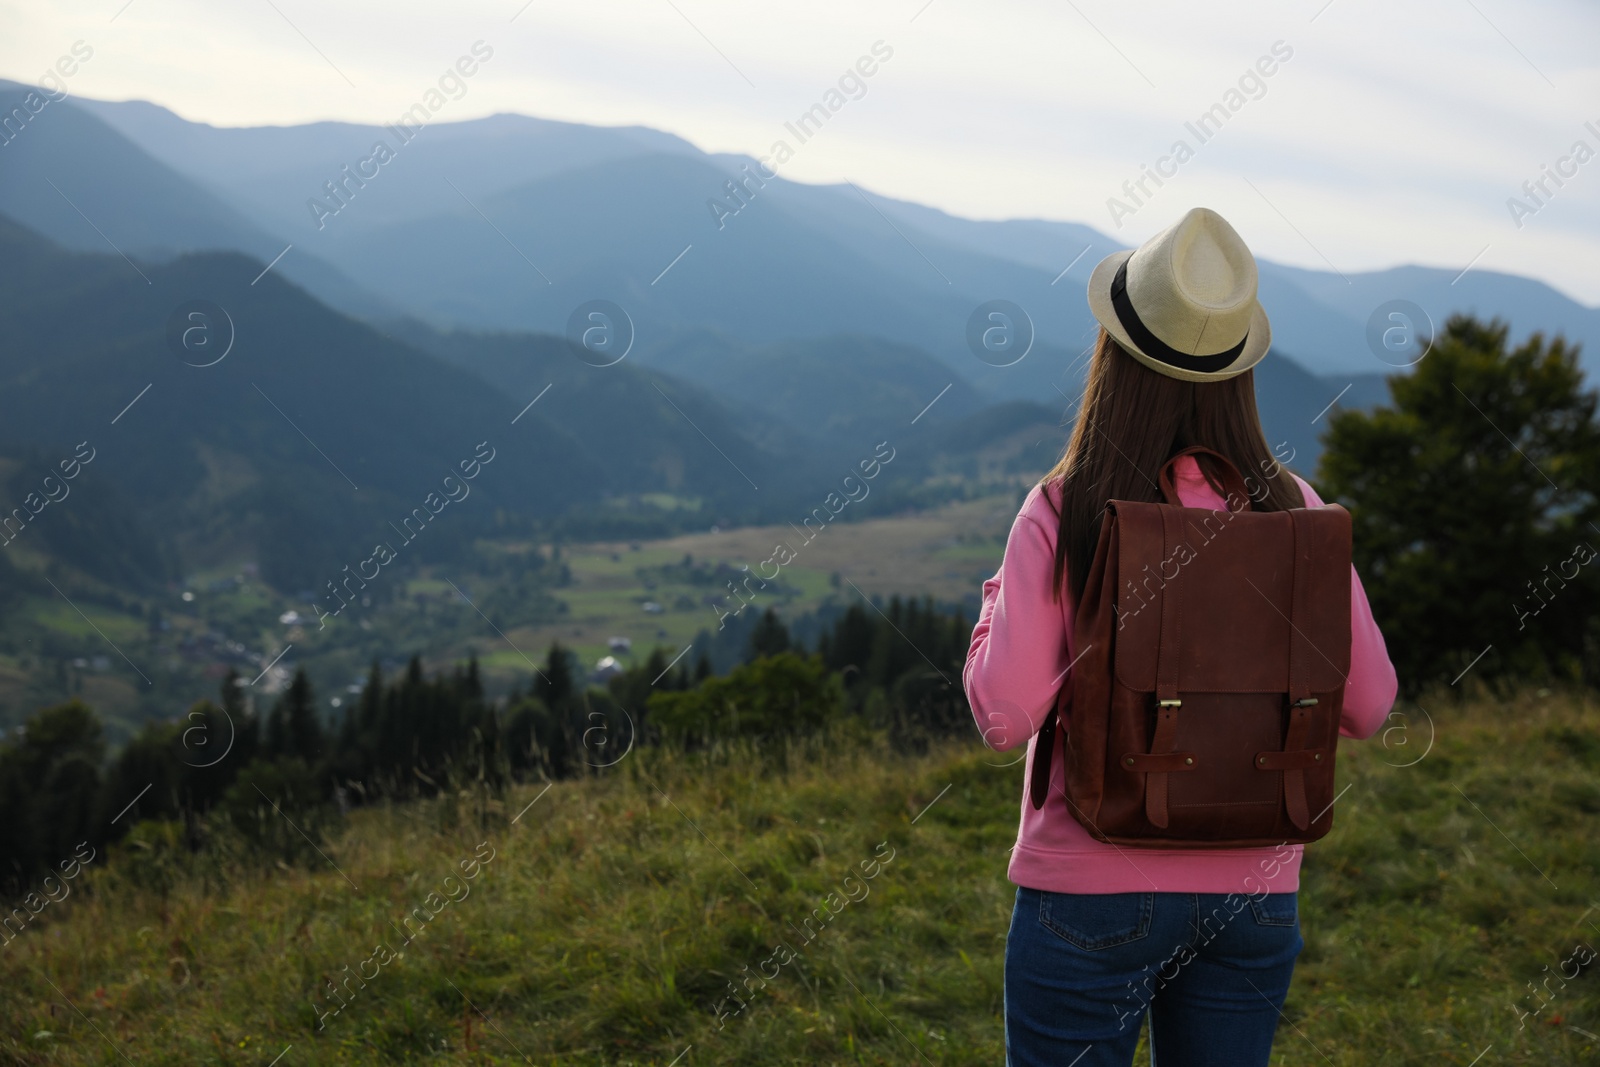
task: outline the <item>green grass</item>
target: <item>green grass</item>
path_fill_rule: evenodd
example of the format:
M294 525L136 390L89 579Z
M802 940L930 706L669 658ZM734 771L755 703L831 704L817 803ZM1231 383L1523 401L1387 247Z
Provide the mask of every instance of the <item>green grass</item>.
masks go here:
M915 588L949 601L973 594L998 565L1015 508L1013 491L945 505L921 514L876 518L830 526L808 544L787 524L682 535L667 540L642 542L636 551L626 542L569 545L563 551L573 582L554 593L570 608L565 616L509 630L519 647L541 649L558 639L589 664L607 653L606 638L613 634L630 637L638 656L659 644L678 651L702 629L716 629L719 615L699 601L707 594L724 596L730 609L738 605L723 585L695 585L668 579L647 590L638 578L638 569L678 563L686 552L699 561L758 568L780 540L795 548L796 558L781 569L780 581L796 591L789 601L753 585L755 611L772 605L790 617L816 610L830 600L856 601L858 595L846 584L834 585L834 573L847 577L866 593L887 596ZM643 614L640 604L652 599L667 609L659 615ZM495 669L525 662L496 657ZM695 607L677 608L678 596L687 595Z
M915 758L840 737L780 766L742 750L695 758L658 751L634 751L610 777L519 789L502 801L468 794L356 812L310 868L265 867L125 845L93 865L72 895L0 952L0 1063L27 1064L266 1064L292 1044L280 1064L668 1064L692 1045L679 1064L996 1064L1002 1060L1002 957L1013 892L1003 874L1017 819L1021 770L972 745L954 743ZM1308 850L1301 897L1305 942L1274 1064L1474 1063L1560 1065L1600 1062L1600 1011L1600 963L1553 991L1547 1007L1520 1029L1513 1009L1580 944L1600 945L1600 714L1593 698L1531 695L1459 708L1432 705L1436 737L1415 708L1383 739L1345 747L1335 831ZM318 1031L324 981L357 970L381 940L399 949L395 925L485 840L496 852L469 888ZM747 965L754 972L782 938L801 948L792 928L880 847L894 857L741 1014L719 1029L713 1007Z
M702 501L698 497L681 496L664 492L639 494L638 501L665 510L675 510L679 508L692 511L700 508Z
M144 627L139 621L96 604L75 606L58 597L50 598L37 598L20 610L18 614L26 614L39 626L63 636L81 640L87 648L93 642L103 642L102 634L114 642L131 642L144 637Z
M1003 547L990 544L968 543L950 545L936 552L934 558L960 568L963 575L979 585L997 570L1003 554Z

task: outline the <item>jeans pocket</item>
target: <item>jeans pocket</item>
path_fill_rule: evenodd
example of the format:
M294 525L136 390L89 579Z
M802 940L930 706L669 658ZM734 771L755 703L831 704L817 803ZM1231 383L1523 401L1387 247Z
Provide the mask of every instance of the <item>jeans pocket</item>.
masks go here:
M1071 894L1040 892L1039 922L1045 928L1080 949L1097 951L1132 942L1148 936L1151 925L1155 893Z
M1286 927L1297 925L1297 892L1267 894L1258 899L1251 899L1251 908L1258 925Z

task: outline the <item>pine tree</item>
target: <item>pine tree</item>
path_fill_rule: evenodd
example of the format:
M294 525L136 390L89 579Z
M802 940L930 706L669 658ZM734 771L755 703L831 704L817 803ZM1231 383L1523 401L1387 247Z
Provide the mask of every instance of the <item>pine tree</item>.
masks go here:
M313 766L322 754L324 746L324 731L315 707L311 685L303 668L298 668L288 689L280 700L279 707L282 711L281 735L279 753L298 757ZM275 708L274 719L278 718L279 710Z
M838 671L852 664L860 669L865 667L871 654L873 643L874 627L866 612L858 603L850 607L835 625L834 636L831 642L831 658L825 660L829 667Z
M374 659L370 666L366 682L361 692L358 704L358 713L361 730L364 734L371 734L378 729L384 685L381 670L378 660Z
M231 765L228 772L229 778L258 755L262 744L262 725L246 692L247 688L237 671L231 666L219 683L219 703L223 714L233 730L233 746L227 758Z
M554 713L560 713L570 706L574 690L574 683L569 652L558 642L553 642L548 652L543 670L535 678L533 684L534 696Z
M644 665L644 674L651 680L658 678L666 671L668 661L665 650L658 646L651 652Z
M762 657L776 655L790 650L790 637L787 629L774 609L769 607L763 613L752 631L749 644L749 654L746 658L747 662Z

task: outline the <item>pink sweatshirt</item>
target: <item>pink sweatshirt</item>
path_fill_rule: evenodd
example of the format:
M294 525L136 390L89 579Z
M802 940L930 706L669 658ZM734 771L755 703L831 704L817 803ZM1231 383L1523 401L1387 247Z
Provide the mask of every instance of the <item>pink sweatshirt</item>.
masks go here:
M1074 658L1071 597L1054 602L1051 593L1058 519L1051 502L1059 505L1059 486L1052 487L1050 501L1037 485L1026 499L1012 527L999 572L984 583L983 603L964 669L964 686L980 732L990 747L1002 752L1027 743L1019 830L1009 867L1009 879L1019 886L1064 893L1168 892L1249 893L1296 891L1303 846L1187 850L1120 847L1094 840L1059 799L1065 788L1063 759L1052 760L1050 800L1036 811L1028 799L1035 738ZM1352 650L1340 732L1344 737L1369 738L1382 726L1397 694L1397 678L1359 579L1352 570ZM1192 457L1184 457L1175 469L1175 485L1183 505L1225 510L1224 500L1209 486ZM1309 507L1323 503L1309 485L1297 478Z

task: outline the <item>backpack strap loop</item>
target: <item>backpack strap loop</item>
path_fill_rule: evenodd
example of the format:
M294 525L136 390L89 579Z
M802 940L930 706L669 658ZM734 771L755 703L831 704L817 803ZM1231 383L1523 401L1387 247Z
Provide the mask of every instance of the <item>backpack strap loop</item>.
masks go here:
M1309 828L1310 818L1305 786L1305 757L1317 758L1316 754L1306 752L1306 743L1310 734L1311 714L1310 708L1296 703L1289 708L1289 720L1282 757L1287 765L1282 771L1285 806L1291 822L1302 832ZM1263 766L1258 756L1258 766Z
M1165 829L1169 824L1168 797L1168 767L1178 759L1188 759L1189 763L1173 769L1192 769L1193 754L1176 752L1179 705L1175 703L1161 702L1158 706L1148 765L1146 773L1146 789L1145 800L1146 816L1153 825ZM1138 764L1129 769L1137 771L1141 769Z
M1238 510L1245 511L1253 510L1253 500L1247 488L1245 480L1234 465L1226 458L1214 450L1203 446L1190 446L1173 455L1162 467L1158 477L1160 488L1167 504L1182 506L1175 487L1173 473L1177 460L1186 456L1206 456L1221 472L1220 480L1225 500L1231 495L1242 502Z

